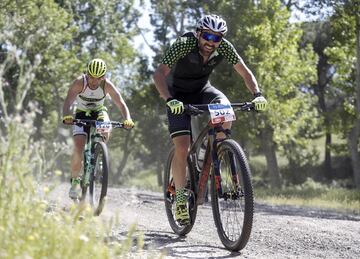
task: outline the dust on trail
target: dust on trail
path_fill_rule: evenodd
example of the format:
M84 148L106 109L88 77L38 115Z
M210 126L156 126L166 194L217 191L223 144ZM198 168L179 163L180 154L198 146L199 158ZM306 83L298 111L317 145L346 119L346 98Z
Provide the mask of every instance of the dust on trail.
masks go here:
M235 257L248 258L360 258L360 215L350 214L342 214L337 212L287 206L273 206L256 203L255 210L253 228L249 242L243 250L237 253L231 252L225 249L219 239L212 215L211 204L207 203L199 207L196 222L191 232L185 237L179 237L173 233L168 223L165 211L162 193L126 188L109 188L107 201L104 210L100 216L105 222L118 217L121 223L113 229L113 235L119 240L124 240L130 228L135 224L137 229L135 235L143 235L144 241L144 249L139 253L134 247L134 252L128 257L137 258L155 258L162 254L165 258L231 258ZM68 184L60 184L49 194L48 199L59 206L65 207L71 205L71 201L67 198Z

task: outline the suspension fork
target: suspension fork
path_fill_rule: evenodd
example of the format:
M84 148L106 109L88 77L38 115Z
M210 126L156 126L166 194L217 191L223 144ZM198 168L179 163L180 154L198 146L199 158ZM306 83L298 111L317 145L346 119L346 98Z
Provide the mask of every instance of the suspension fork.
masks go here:
M218 144L224 140L225 139L217 139L215 135L219 132L223 132L226 136L225 140L226 139L229 138L231 134L231 130L229 129L225 129L221 126L218 126L213 128L211 133L209 131L209 134L211 134L212 140L213 145L212 146L212 152L211 152L213 164L213 170L216 189L219 197L223 197L223 191L221 185L220 162L218 156ZM235 176L236 176L236 172L232 169L232 175L235 172ZM234 164L232 161L231 165L233 168Z
M223 193L221 185L220 165L217 152L218 148L218 144L220 141L215 138L215 134L213 137L211 154L213 163L213 169L215 184L216 189L219 197L222 197Z

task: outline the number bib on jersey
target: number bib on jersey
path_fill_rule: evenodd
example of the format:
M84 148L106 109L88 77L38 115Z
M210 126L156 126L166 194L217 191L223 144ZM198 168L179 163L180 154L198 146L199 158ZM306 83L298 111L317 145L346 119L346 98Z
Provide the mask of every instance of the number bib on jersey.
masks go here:
M229 104L209 104L208 106L211 118L211 122L214 124L220 123L224 122L235 121L236 119L234 111L231 105Z
M99 133L107 133L111 131L112 126L110 122L106 121L96 121L96 132Z

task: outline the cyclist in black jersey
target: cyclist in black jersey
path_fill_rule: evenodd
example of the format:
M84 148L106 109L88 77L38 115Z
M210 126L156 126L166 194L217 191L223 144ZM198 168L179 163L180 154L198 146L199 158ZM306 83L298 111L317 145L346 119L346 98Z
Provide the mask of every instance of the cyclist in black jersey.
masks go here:
M245 82L246 86L255 97L253 101L255 105L255 110L265 110L267 105L266 99L262 96L256 80L253 74L246 65L233 46L229 41L224 38L227 31L227 26L225 21L220 17L216 15L205 15L198 21L196 31L186 33L177 39L169 48L155 72L153 76L156 87L161 97L166 100L169 125L169 132L175 146L175 152L172 168L176 191L176 208L175 217L179 223L185 225L189 223L189 214L186 205L186 199L184 193L187 154L190 143L190 116L183 113L184 108L183 104L202 104L216 102L229 103L229 101L223 93L211 85L208 79L214 68L225 58L242 77ZM224 123L224 128L231 128L231 123Z

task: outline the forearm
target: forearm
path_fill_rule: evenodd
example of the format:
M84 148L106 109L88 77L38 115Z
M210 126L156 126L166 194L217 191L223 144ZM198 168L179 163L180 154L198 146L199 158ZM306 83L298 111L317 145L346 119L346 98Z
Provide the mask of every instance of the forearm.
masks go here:
M122 115L125 120L131 120L131 116L128 108L126 105L122 105L118 106L118 107Z
M70 110L71 103L69 102L71 101L66 100L64 101L63 110L63 116L71 115L72 113Z
M172 97L168 89L167 82L166 84L166 79L165 75L161 72L160 71L156 71L154 74L153 79L157 90L158 90L160 97L166 100L171 97Z
M259 89L258 84L256 80L256 79L252 73L250 72L247 78L244 78L245 84L246 86L252 94L254 94L260 92L260 87Z
M122 116L125 120L130 120L131 118L131 116L129 110L127 106L123 100L121 96L117 96L116 98L112 98L115 104L118 108Z
M248 67L243 63L236 63L238 64L234 65L234 69L238 72L237 73L243 77L245 84L249 91L253 94L260 92L257 81L254 75Z

